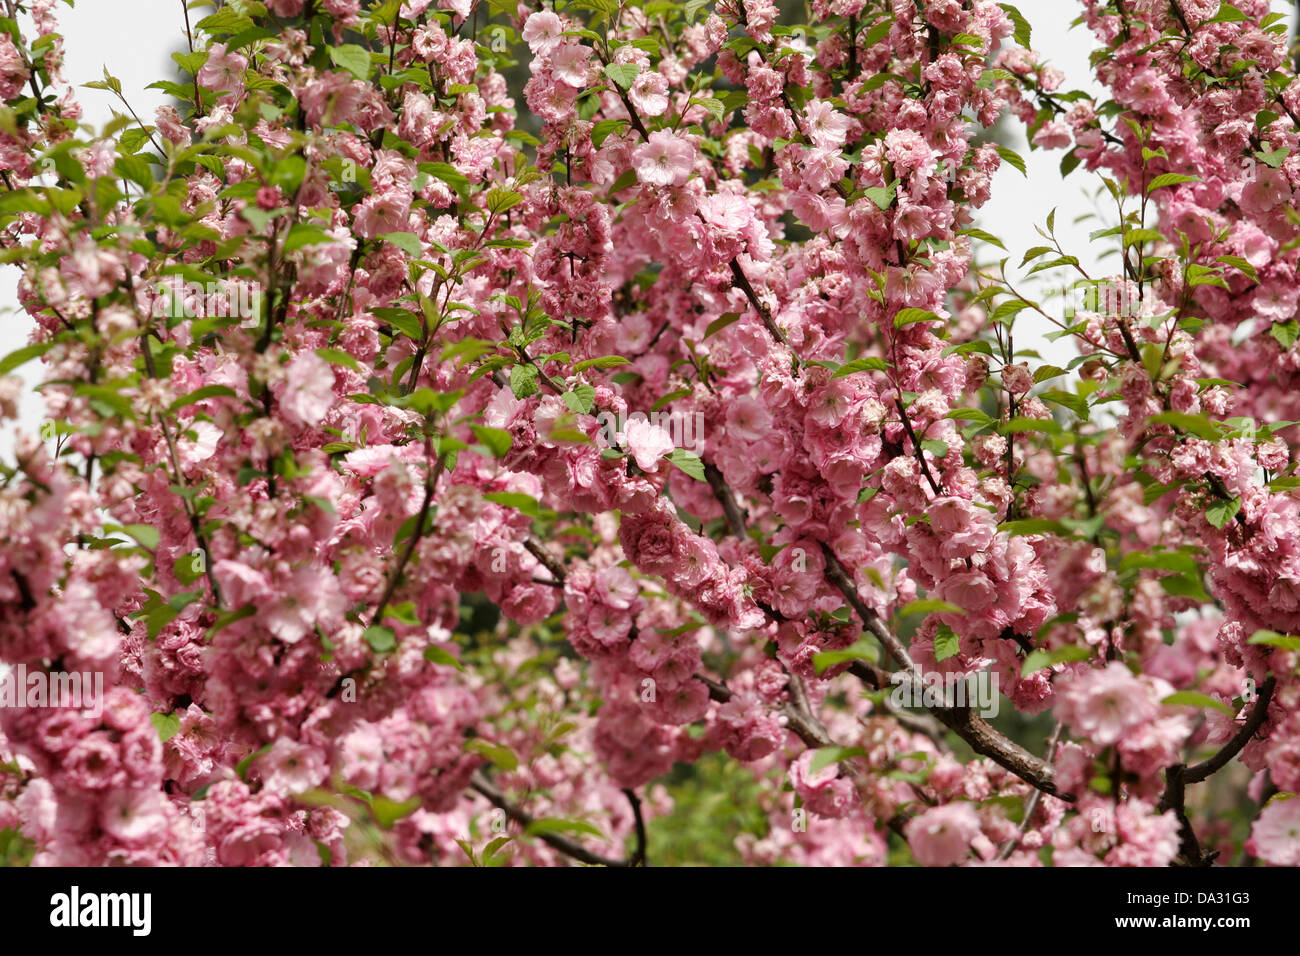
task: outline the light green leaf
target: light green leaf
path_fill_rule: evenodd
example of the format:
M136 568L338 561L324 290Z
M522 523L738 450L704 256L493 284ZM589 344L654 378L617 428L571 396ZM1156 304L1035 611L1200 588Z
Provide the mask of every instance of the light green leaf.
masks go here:
M330 60L337 66L350 72L358 79L364 81L368 79L371 66L371 57L369 51L363 47L353 44L346 44L329 49Z

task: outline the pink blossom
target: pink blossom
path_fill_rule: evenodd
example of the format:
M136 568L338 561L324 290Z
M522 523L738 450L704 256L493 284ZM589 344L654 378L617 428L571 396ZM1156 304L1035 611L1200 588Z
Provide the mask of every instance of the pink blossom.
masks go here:
M979 817L970 803L958 802L928 809L908 822L905 828L906 837L917 861L927 866L945 866L962 862L969 856L972 841L981 833Z
M304 352L295 357L289 364L280 405L291 420L302 426L315 427L334 404L334 393L335 375L329 363L312 352Z
M669 132L658 131L650 134L648 140L633 151L632 158L634 167L641 182L657 186L680 186L687 180L693 168L696 151L688 142Z
M1293 797L1287 798L1278 796L1270 801L1253 824L1248 848L1250 852L1266 863L1279 866L1300 866L1300 799Z

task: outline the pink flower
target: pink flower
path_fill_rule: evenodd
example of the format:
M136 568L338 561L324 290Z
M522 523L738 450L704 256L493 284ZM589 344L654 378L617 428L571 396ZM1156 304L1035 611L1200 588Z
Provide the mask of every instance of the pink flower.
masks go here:
M676 725L689 724L701 719L709 708L709 690L700 680L688 679L673 688L661 691L662 712L669 722Z
M929 809L909 821L905 828L905 834L914 856L920 864L930 866L945 866L962 862L968 857L972 842L981 832L979 817L970 803L958 802Z
M771 416L762 403L750 396L743 395L733 400L727 407L726 418L726 426L729 434L745 441L757 441L765 435L771 426Z
M312 352L302 352L289 363L284 388L280 398L280 406L290 421L305 427L315 427L334 404L334 393L335 375L329 363Z
M0 36L0 101L14 100L19 96L28 79L28 71L24 65L21 55L7 32Z
M643 116L659 116L666 112L669 102L667 95L668 81L662 74L656 71L643 71L633 82L628 92L628 96L639 113Z
M640 182L658 186L682 186L692 173L696 151L692 145L672 133L665 131L651 132L647 141L633 149L632 162Z
M1002 371L1001 376L1003 387L1015 395L1021 395L1028 392L1034 386L1033 374L1025 363L1016 363L1005 366Z
M224 92L237 99L242 95L244 88L243 74L248 67L247 57L237 53L227 53L225 43L218 43L209 47L209 56L197 75L197 80L200 85L215 92Z
M522 32L522 37L534 54L543 56L550 53L562 41L563 25L559 16L551 10L542 10L531 14L525 22Z
M575 89L583 89L587 84L591 73L590 66L591 50L574 40L566 40L554 49L551 54L552 71L557 78Z
M811 100L805 108L805 122L804 127L808 136L816 146L826 149L839 149L844 145L851 122L849 117L835 110L831 104L822 100Z
M1069 147L1073 141L1070 129L1065 123L1059 120L1053 120L1044 124L1034 136L1032 141L1035 146L1047 149L1057 149Z
M1300 866L1300 797L1293 796L1285 797L1279 796L1269 801L1252 826L1248 849L1252 854L1268 864L1280 866Z
M1276 207L1290 201L1292 194L1290 183L1282 171L1264 166L1256 167L1254 178L1249 181L1243 189L1241 203L1243 211L1250 215L1259 215L1270 211Z
M285 738L275 740L271 750L257 760L267 794L283 797L292 796L306 792L324 781L327 773L327 764L323 753L317 749Z
M1129 730L1152 719L1156 712L1156 706L1146 685L1137 679L1122 662L1112 661L1103 669L1095 669L1076 674L1061 682L1055 709L1058 717L1070 726L1075 733L1087 737L1100 746L1108 746L1115 743Z
M974 570L948 576L940 582L940 591L944 599L953 603L969 613L975 614L988 608L995 601L996 591L994 585L982 571Z
M633 418L627 422L625 430L625 441L639 468L645 471L653 471L657 466L659 459L674 451L674 443L668 432L658 425L643 418Z
M162 801L159 791L150 789L115 789L106 795L100 811L100 822L105 832L124 843L133 844L145 843L165 833L167 822L162 810Z

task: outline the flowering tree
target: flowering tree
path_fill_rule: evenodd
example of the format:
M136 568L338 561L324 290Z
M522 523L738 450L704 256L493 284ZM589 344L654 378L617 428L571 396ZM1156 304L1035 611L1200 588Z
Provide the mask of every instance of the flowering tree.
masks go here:
M37 864L642 864L694 858L688 835L712 811L724 850L752 863L1300 864L1300 480L1293 451L1300 408L1297 296L1300 83L1287 59L1286 26L1263 0L1084 0L1104 100L1073 90L1032 52L1030 26L1014 7L985 0L813 0L799 25L780 24L771 0L509 5L491 0L237 0L189 3L171 105L146 124L106 74L124 114L102 132L85 129L62 67L54 0L0 0L0 256L21 267L20 298L38 329L0 372L40 358L47 420L0 468L0 657L40 686L102 674L102 700L0 708L0 849ZM1014 251L1068 293L1039 303L1009 282L995 223L973 224L999 166L1024 162L985 133L1009 112L1039 149L1062 150L1061 175L1104 184L1112 215L1092 239L1113 252L1117 275L1091 276L1044 219L1042 247ZM1024 347L1031 322L1073 342L1078 357L1060 369ZM0 379L0 417L16 416L17 378Z

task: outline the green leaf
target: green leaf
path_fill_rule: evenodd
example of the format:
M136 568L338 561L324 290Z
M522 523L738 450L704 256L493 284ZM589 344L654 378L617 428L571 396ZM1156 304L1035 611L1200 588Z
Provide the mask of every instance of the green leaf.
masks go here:
M599 121L593 126L591 134L592 144L598 149L609 136L616 132L621 132L627 128L629 121L621 119L608 119Z
M379 624L369 626L362 635L375 653L388 653L395 649L397 645L395 633L392 628Z
M1208 522L1217 529L1221 529L1239 513L1243 502L1239 497L1235 497L1229 501L1216 500L1206 508L1205 516Z
M538 370L531 365L523 364L514 366L511 371L510 386L515 397L522 400L535 394L539 391L538 378Z
M941 662L958 655L960 651L960 637L946 625L940 625L934 637L934 654L936 662Z
M904 308L894 315L894 327L898 328L921 321L939 321L938 316L931 311L915 308Z
M359 372L361 371L361 366L355 357L344 351L331 348L319 348L315 350L317 355L329 363L343 366Z
M497 187L489 190L486 199L487 207L490 213L497 215L502 214L521 203L524 197L518 192Z
M1300 336L1300 324L1294 319L1290 319L1285 322L1273 324L1270 329L1270 333L1283 350L1289 350Z
M490 427L475 425L471 425L471 430L477 439L488 448L494 457L501 458L509 452L513 443L513 437L508 431Z
M897 188L895 184L882 187L872 186L863 189L863 195L874 203L882 211L889 209L895 201Z
M716 122L721 122L726 114L726 104L720 99L709 97L693 99L693 103L704 108Z
M737 321L742 315L737 312L729 312L721 315L710 323L707 327L703 338L706 340L724 328Z
M408 232L391 232L379 237L413 256L420 257L423 253L423 248L419 239L415 234Z
M589 384L580 384L561 396L567 407L576 414L591 414L595 407L595 388Z
M399 803L381 795L375 795L369 804L372 816L382 829L389 829L400 820L413 813L421 806L422 800L420 796L413 796L403 802Z
M1242 257L1229 255L1216 257L1216 261L1229 265L1240 271L1253 281L1258 282L1258 274L1254 266Z
M592 368L601 369L608 369L624 365L631 364L626 357L615 355L607 355L578 362L573 367L573 371L581 371Z
M1247 644L1269 646L1276 647L1291 651L1300 651L1300 637L1289 635L1283 635L1269 630L1257 630L1248 640Z
M893 26L894 22L892 17L887 17L875 23L862 40L863 50L869 49L885 39L889 34Z
M1056 389L1052 389L1042 393L1039 397L1045 400L1069 408L1078 418L1086 420L1089 416L1089 409L1086 399L1082 396Z
M1250 19L1245 13L1230 3L1222 2L1216 16L1205 22L1209 23L1232 22L1241 22Z
M1201 603L1209 602L1211 598L1206 592L1198 572L1187 574L1170 575L1159 578L1159 584L1166 594L1177 597L1185 597Z
M435 645L429 645L423 652L424 659L431 662L439 665L452 667L463 672L465 668L460 661L447 651Z
M1024 160L1019 154L1007 147L999 145L995 149L1003 160L1018 170L1027 178L1027 168Z
M1167 706L1186 706L1216 709L1230 716L1234 716L1234 710L1218 699L1205 694L1189 690L1182 690L1163 698L1161 704Z
M0 363L0 375L7 374L29 361L43 355L53 346L53 342L41 342L21 348L7 355Z
M810 775L815 774L830 765L855 757L866 756L866 751L861 747L829 746L819 748L813 751L813 757L808 769Z
M1070 645L1052 650L1036 649L1028 654L1022 666L1022 677L1027 677L1043 668L1062 663L1067 663L1086 660L1090 658L1094 652L1088 647Z
M995 236L981 229L975 228L966 228L959 234L968 236L998 247L1005 250L1005 244Z
M151 713L149 719L158 732L161 742L165 743L178 733L180 728L180 718L173 714Z
M236 397L234 390L225 385L209 385L201 387L190 393L177 399L169 406L168 411L173 412L206 399L218 397Z
M623 90L628 90L640 72L640 66L636 64L609 64L604 67L604 73Z
M483 738L479 737L468 740L464 746L465 751L479 754L501 769L509 772L517 769L519 762L513 750L507 746L494 743Z
M128 524L121 529L150 551L156 550L160 541L160 533L155 527L145 524Z
M875 663L879 661L879 652L875 645L865 640L861 640L850 647L838 650L820 652L814 655L814 667L819 675L829 668L845 662L856 660L865 660Z
M949 447L947 443L941 440L933 439L927 439L920 442L923 451L928 451L935 459L942 459L946 457L949 451Z
M850 361L836 370L832 378L839 378L862 371L886 371L890 366L884 359L874 356L869 356Z
M1200 182L1199 177L1173 173L1165 173L1154 178L1147 187L1147 193L1153 192L1158 189L1169 186L1192 182Z
M542 818L531 821L524 829L525 834L531 836L539 836L544 834L577 833L603 838L604 834L591 824L582 821L557 818Z
M414 340L420 340L423 334L419 317L408 310L393 308L375 308L370 310L375 316L394 328L398 332Z
M1019 10L1014 6L1008 3L1001 3L1000 6L1014 25L1014 38L1017 44L1026 49L1031 48L1031 25Z
M455 190L462 199L468 198L470 190L470 184L468 178L453 166L444 162L427 162L419 164L419 170L434 176L440 179Z
M1056 520L1043 518L1029 518L1003 522L997 529L1011 535L1031 535L1052 533L1065 537L1071 537L1071 531L1061 522Z
M950 411L944 418L959 420L971 421L983 424L990 424L993 420L988 414L979 409L973 408L960 408Z
M531 517L537 517L540 513L540 506L536 499L529 495L517 492L490 492L484 494L483 498L488 501L517 510Z
M677 449L666 456L667 460L676 467L694 479L705 482L704 464L697 454L683 449Z
M256 615L258 608L252 604L248 604L239 608L219 614L208 632L209 638L226 627L238 621Z
M1221 438L1221 431L1217 423L1203 415L1173 411L1168 411L1151 416L1148 420L1152 423L1169 425L1175 429L1190 433L1199 438L1211 441Z
M369 51L363 47L353 44L345 44L340 46L329 48L329 55L331 62L353 74L358 79L364 81L368 79L371 66L371 57Z
M922 598L911 601L898 612L902 616L917 614L944 613L962 613L962 608L949 602L935 598Z

